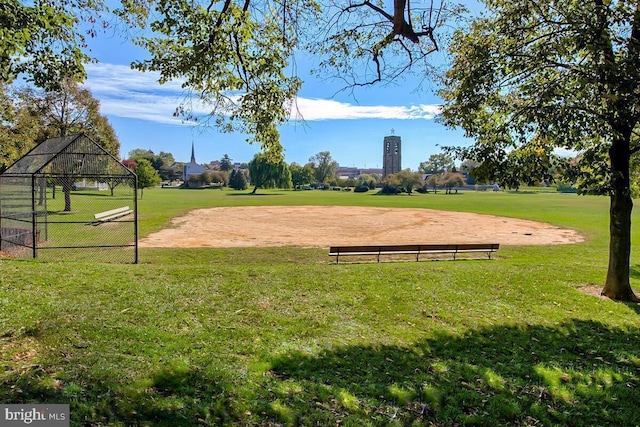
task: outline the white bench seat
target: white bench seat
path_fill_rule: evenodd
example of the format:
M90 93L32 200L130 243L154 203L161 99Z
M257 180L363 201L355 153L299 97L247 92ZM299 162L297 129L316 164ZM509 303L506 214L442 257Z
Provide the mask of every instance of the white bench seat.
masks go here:
M123 207L106 211L95 214L94 217L96 221L94 224L97 225L106 222L108 222L113 220L133 213L133 210L130 209L128 205Z

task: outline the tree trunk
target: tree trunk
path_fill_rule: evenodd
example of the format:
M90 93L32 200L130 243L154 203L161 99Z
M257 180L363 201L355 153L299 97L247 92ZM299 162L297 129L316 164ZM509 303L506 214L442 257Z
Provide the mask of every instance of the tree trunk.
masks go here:
M605 285L601 294L616 300L640 302L639 298L635 295L630 286L629 276L630 268L631 234L631 215L633 204L630 192L629 179L629 161L630 153L629 149L630 131L629 138L622 138L614 140L609 151L612 171L612 184L613 190L610 200L610 228L609 261Z
M38 204L39 206L43 205L46 197L46 181L44 178L40 178L38 181L39 195Z
M64 191L65 203L64 212L70 212L71 210L71 197L70 190L65 189Z
M73 178L66 176L61 179L63 179L63 183L62 184L65 201L64 213L65 212L70 212L71 210L71 192L73 188Z
M614 194L611 196L610 209L610 228L609 261L607 275L604 289L602 290L602 294L615 300L640 302L630 287L629 275L631 240L631 215L633 204L630 194Z

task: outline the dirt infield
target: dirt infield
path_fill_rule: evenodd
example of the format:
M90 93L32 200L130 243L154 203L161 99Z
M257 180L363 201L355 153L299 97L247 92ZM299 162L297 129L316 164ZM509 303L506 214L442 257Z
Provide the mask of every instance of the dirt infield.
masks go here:
M275 247L279 246L300 247L328 247L332 245L369 244L482 243L498 243L502 245L549 245L578 243L585 239L577 231L533 221L486 215L424 209L325 206L258 206L254 207L228 207L192 210L187 215L172 219L173 227L161 230L139 241L139 247Z

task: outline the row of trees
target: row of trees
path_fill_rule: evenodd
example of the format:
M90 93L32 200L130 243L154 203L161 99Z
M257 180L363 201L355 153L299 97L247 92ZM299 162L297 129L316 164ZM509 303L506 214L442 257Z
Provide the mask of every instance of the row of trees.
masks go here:
M426 191L429 186L435 191L439 188L444 188L447 193L453 188L465 185L465 181L462 174L455 172L445 172L430 174L425 183L422 172L413 172L408 169L385 177L374 175L363 174L356 178L340 179L335 174L335 168L331 177L324 172L318 173L312 161L303 167L295 163L288 165L283 161L273 162L266 154L262 153L255 156L248 164L249 180L254 188L252 192L256 192L258 188L289 188L293 186L297 188L322 183L314 181L320 176L324 176L324 183L334 187L351 187L369 189L380 187L382 192L395 194L402 191L411 194L414 189L421 189ZM330 159L328 152L319 153L323 159ZM318 159L317 155L310 159ZM237 175L243 175L240 170ZM233 188L237 186L229 185Z
M208 170L198 175L194 175L190 176L187 185L189 187L207 186L211 185L225 187L229 187L238 190L245 190L248 186L248 169L233 169L229 172L220 170Z
M433 175L426 185L432 188L443 188L447 189L464 184L464 178L460 175L451 175L457 171L453 157L445 153L432 154L427 161L421 162L414 177L410 171L402 171L396 175L384 178L377 174L364 174L354 178L342 178L337 175L338 162L333 159L329 151L322 151L310 157L308 163L301 165L295 162L288 165L288 170L291 176L291 186L297 188L313 185L327 185L331 187L367 187L371 189L382 186L391 193L396 189L401 188L410 193L414 188L425 187L422 178L422 174ZM188 186L220 185L240 189L247 189L250 165L243 162L236 171L231 158L226 154L217 163L216 168L205 164L206 171L202 174L190 176ZM175 161L173 154L160 151L157 155L151 150L137 148L128 153L128 160L137 163L145 159L156 170L161 180L171 182L181 178L184 163ZM476 162L464 161L461 168L474 184L475 183L474 170L477 166ZM242 173L242 178L235 177L235 172Z

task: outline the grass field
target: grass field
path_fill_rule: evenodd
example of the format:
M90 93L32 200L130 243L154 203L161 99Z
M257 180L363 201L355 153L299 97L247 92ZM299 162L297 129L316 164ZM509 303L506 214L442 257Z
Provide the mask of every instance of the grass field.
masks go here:
M369 193L264 191L255 196L230 191L157 189L145 192L139 203L141 237L167 226L171 218L194 208L257 205L344 205L429 208L484 213L538 220L579 230L588 237L584 244L547 247L502 247L494 260L332 265L325 249L261 248L223 249L141 249L139 265L0 259L0 352L4 369L0 373L0 402L5 403L40 402L71 404L72 425L164 425L168 426L223 425L487 425L640 426L637 404L640 397L640 309L582 293L577 288L604 283L608 251L608 199L565 194L469 192L453 195L380 196ZM640 229L633 234L631 282L640 291Z

